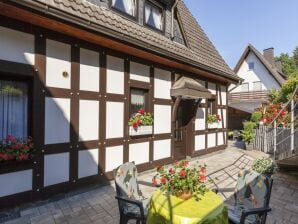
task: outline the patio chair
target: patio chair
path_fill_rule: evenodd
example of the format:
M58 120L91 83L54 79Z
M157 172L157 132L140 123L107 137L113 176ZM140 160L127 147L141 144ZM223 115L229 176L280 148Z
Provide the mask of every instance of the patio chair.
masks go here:
M266 224L267 213L271 211L269 204L271 192L273 181L272 179L253 171L243 170L239 173L238 177L235 194L234 195L234 206L229 208L229 219L230 223L239 224L250 224L254 223L259 224Z
M129 162L120 166L114 170L114 175L116 190L116 198L118 202L119 211L120 215L120 224L126 224L130 220L136 220L137 224L146 224L147 206L149 202L149 199L144 197L139 189L137 181L137 169L134 163Z

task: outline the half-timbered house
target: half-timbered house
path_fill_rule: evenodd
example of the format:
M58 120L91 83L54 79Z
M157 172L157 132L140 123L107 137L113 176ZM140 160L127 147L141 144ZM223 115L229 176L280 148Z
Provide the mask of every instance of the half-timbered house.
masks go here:
M112 178L112 170L126 161L134 161L140 171L151 169L161 164L170 163L174 160L197 156L223 149L227 146L226 134L227 114L227 86L232 83L236 83L240 80L227 65L217 51L182 0L9 0L0 1L0 141L10 134L21 139L32 135L35 151L32 159L17 161L0 161L0 207L6 207L18 203L43 197L77 188L87 184L102 183ZM153 115L152 132L131 134L128 121L137 108L142 108ZM212 125L207 123L208 114L219 115L220 121Z

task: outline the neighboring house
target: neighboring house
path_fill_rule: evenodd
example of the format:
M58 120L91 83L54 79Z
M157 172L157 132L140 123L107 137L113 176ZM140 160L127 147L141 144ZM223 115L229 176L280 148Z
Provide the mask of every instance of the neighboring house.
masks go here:
M32 161L0 163L0 206L6 206L70 190L91 183L102 183L113 177L112 170L126 161L134 161L140 171L154 168L158 165L170 163L177 159L196 156L223 149L227 146L226 134L227 112L227 87L232 83L238 83L239 79L224 61L182 1L166 0L50 0L9 0L0 2L0 88L12 87L18 94L13 95L1 92L0 103L2 107L0 113L0 141L9 133L21 138L33 136L36 154ZM128 125L129 118L138 108L143 108L154 115L153 133L131 137ZM211 113L220 115L223 120L216 126L208 127L206 116Z
M237 64L234 71L242 80L242 84L237 86L233 85L229 88L229 117L228 128L233 130L236 129L242 129L242 121L249 119L252 112L263 104L268 102L268 92L274 88L279 90L285 81L285 76L282 72L281 62L274 61L274 48L265 49L262 54L250 44L249 44L244 51Z

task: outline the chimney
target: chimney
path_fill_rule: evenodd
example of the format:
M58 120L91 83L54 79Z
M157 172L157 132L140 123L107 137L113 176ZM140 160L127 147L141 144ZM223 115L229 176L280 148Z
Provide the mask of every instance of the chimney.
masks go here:
M273 67L275 67L274 51L274 48L272 47L270 48L268 48L263 50L263 54L265 58L272 66Z

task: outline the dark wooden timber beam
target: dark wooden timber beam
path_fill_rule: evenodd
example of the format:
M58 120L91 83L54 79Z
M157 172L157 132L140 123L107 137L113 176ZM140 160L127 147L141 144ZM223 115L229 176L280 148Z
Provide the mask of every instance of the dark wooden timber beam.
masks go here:
M141 58L170 67L174 69L180 70L185 73L199 75L207 78L226 83L230 83L231 80L209 72L196 68L192 66L169 59L128 45L108 38L98 34L90 32L62 22L47 17L42 15L37 14L31 11L11 5L6 3L0 2L0 15L15 19L17 20L48 29L67 35L75 37L98 45Z

